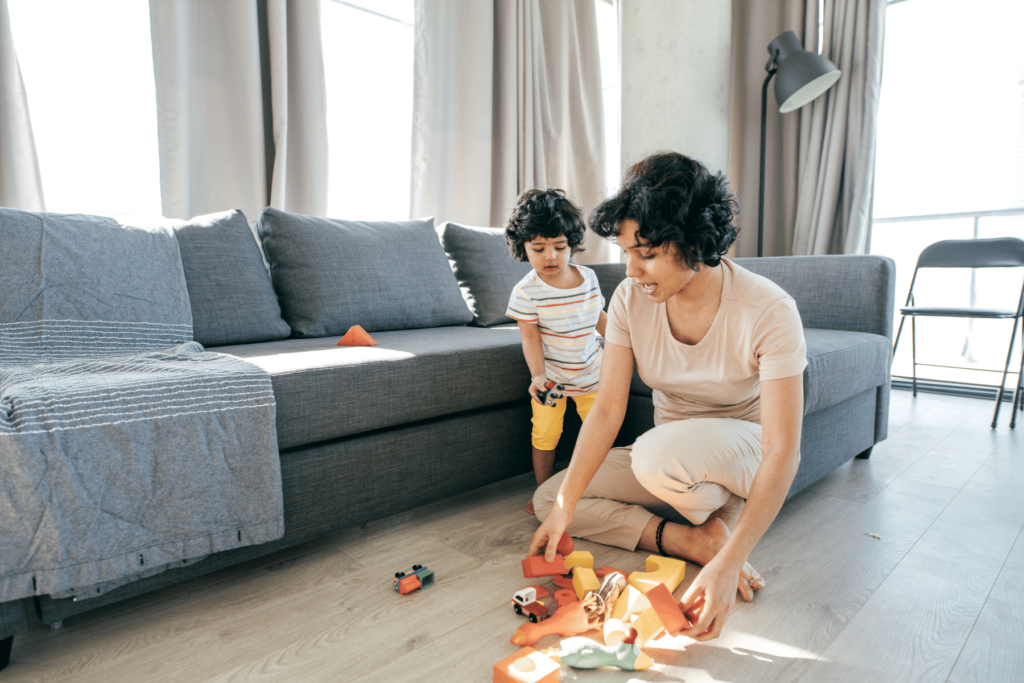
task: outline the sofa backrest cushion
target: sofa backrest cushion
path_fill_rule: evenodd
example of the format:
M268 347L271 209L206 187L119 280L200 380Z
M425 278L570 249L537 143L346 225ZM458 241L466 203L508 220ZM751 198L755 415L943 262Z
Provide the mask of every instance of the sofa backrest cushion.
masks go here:
M501 228L469 227L450 222L443 225L439 230L441 241L449 258L466 302L473 314L472 325L486 327L515 321L505 315L513 288L531 269L530 263L517 261L510 254Z
M284 320L258 245L242 212L235 210L197 217L173 227L179 246L193 316L193 338L205 346L214 346L271 341L287 338L292 331Z
M368 332L404 329L413 329L468 324L473 317L465 303L430 219L396 222L359 222L312 217L268 208L259 217L257 228L271 266L271 275L283 314L295 337L320 337L342 335L353 325L360 325Z

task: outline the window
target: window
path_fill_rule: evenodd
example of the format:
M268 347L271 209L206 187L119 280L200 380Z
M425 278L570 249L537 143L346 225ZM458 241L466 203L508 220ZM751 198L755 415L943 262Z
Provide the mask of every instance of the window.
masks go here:
M161 215L156 104L148 3L135 0L46 0L8 0L14 43L25 84L47 211L112 215L123 221Z
M323 0L321 8L327 103L329 156L328 217L356 220L409 220L413 84L414 34L414 0Z
M887 8L883 79L879 113L871 253L889 256L897 262L897 326L918 255L928 245L941 240L1011 236L1024 239L1024 52L1020 48L1019 32L1024 23L1024 4L1016 0L980 0L968 4L954 0L909 0L890 3ZM995 320L931 319L917 322L919 378L997 386L1002 372L1012 322ZM915 287L916 305L1016 308L1022 277L1021 269L923 271ZM893 375L911 376L911 349L908 320L894 363ZM1020 367L1019 337L1010 373Z

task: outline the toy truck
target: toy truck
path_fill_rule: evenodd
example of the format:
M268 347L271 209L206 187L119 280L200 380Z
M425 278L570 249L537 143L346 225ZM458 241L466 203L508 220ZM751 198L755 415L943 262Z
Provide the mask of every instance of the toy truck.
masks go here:
M427 588L433 586L435 579L434 572L426 567L421 565L414 565L411 572L397 572L392 583L395 590L402 594L406 594L421 588Z
M544 385L544 389L537 393L537 399L541 404L551 406L555 405L555 401L563 397L562 391L564 390L564 385L547 380Z
M536 587L531 586L516 592L513 597L512 602L515 612L520 615L526 613L530 622L535 623L549 616L549 608L539 601ZM544 591L545 596L548 591Z

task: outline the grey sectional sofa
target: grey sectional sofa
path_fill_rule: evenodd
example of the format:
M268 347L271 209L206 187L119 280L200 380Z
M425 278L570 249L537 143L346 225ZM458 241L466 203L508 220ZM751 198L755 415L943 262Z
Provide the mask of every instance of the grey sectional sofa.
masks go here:
M243 358L270 372L277 405L277 431L284 495L285 536L278 541L216 553L191 565L148 577L88 600L57 599L44 595L0 604L0 663L4 663L15 635L27 629L30 609L46 624L281 549L339 529L381 518L530 470L528 376L517 329L503 314L511 287L530 268L509 258L499 231L448 224L435 231L431 221L392 223L331 222L268 209L257 222L270 272L240 212L203 217L176 228L193 315L194 337L209 349ZM738 259L739 264L778 283L795 298L805 326L809 365L804 377L805 409L801 462L791 495L886 438L895 274L892 260L869 256ZM627 444L654 424L651 391L635 374L627 417L617 441ZM372 347L337 347L338 338L353 324L361 324L379 343ZM626 274L624 264L595 265L606 300ZM570 423L558 449L564 458L570 454L575 431Z

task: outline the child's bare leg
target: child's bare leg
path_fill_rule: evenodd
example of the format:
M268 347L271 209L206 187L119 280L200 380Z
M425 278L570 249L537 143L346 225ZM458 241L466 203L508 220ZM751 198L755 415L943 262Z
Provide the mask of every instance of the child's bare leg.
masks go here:
M549 479L553 474L555 458L555 450L542 450L532 447L532 455L533 467L537 484L539 486ZM535 515L532 496L525 509L528 514Z

